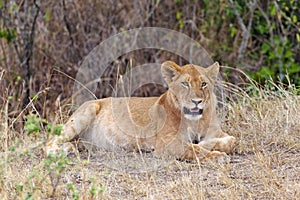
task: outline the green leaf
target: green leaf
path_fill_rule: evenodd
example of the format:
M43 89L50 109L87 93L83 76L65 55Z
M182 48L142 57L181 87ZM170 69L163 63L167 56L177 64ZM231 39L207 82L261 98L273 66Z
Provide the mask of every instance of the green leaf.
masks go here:
M182 29L183 29L184 25L184 21L182 20L180 20L179 23L179 28Z
M99 192L103 193L106 189L106 187L105 186L101 186L99 190Z
M270 4L270 14L271 16L275 16L276 14L276 8L274 4Z
M19 8L20 7L16 4L14 4L13 7L13 9L17 11Z
M260 34L268 33L267 32L269 31L267 27L268 26L265 26L260 24L258 25L254 28L260 32Z
M181 17L181 12L177 12L176 14L176 18L178 21Z
M233 37L236 35L237 29L235 27L231 27L230 30L230 36Z
M261 48L263 54L267 53L268 51L269 53L270 48L271 48L269 44L265 42L264 42Z
M293 23L297 23L298 20L296 15L293 15L292 20Z
M291 74L300 72L300 65L298 65L294 63L295 64L290 65L292 66L287 69L287 70L289 74Z
M283 51L283 47L282 46L278 46L277 49L278 56L279 55L281 55Z
M73 183L69 182L70 183L67 183L68 188L72 191L76 190L75 189L75 187Z
M278 35L274 35L274 43L277 45L279 45L281 42L280 36Z
M16 188L18 192L22 192L23 190L23 185L22 184L18 184L16 187Z
M261 68L261 69L258 73L258 75L265 78L269 78L271 75L271 78L274 74L274 70L273 72L270 68L266 67L265 67Z
M34 95L33 95L32 99L33 101L38 99L38 95L36 94Z
M26 197L25 196L25 200L33 200L34 199L31 193L28 193Z
M275 58L275 54L274 51L269 51L269 59L274 59Z
M285 58L288 58L293 57L293 52L289 50L287 50L284 55Z
M298 32L296 35L297 42L298 41L300 44L300 36Z
M43 18L44 18L44 20L48 22L49 20L50 22L51 16L51 12L49 8L47 8L45 14Z
M91 187L90 192L91 196L95 196L96 195L96 191L97 191L95 187Z

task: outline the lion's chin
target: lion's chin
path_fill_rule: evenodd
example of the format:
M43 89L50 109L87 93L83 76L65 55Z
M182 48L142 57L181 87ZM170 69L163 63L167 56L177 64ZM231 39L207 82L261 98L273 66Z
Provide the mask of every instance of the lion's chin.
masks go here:
M201 119L202 118L202 114L200 115L194 115L184 114L184 116L186 119L196 121Z

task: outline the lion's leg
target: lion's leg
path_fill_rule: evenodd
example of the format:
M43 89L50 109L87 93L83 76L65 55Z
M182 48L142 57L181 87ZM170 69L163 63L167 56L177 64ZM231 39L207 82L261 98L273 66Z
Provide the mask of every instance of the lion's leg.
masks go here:
M81 134L86 130L88 129L90 125L94 120L96 116L99 112L101 107L99 102L86 102L72 115L64 126L61 135L57 136L55 136L47 143L46 148L46 154L48 155L52 153L56 153L59 149L62 149L66 154L71 151L69 150L74 150L74 149L73 145L68 142Z
M235 145L236 139L235 137L231 136L226 133L223 132L219 135L218 140L218 141L213 149L214 150L223 151L221 152L226 152L227 154L231 154L233 151Z
M208 150L224 152L228 154L232 153L236 139L232 136L230 136L227 134L223 132L218 136L220 137L205 140L200 142L199 145Z
M211 151L204 148L201 145L197 144L186 143L179 139L175 139L170 142L162 141L156 145L155 154L158 155L172 155L182 160L194 160L199 159L200 161L209 160L216 160L219 162L225 162L228 160L228 156L223 152L215 151Z
M215 160L221 163L226 162L228 162L228 158L229 159L226 153L218 151L210 151L204 148L197 144L191 144L186 147L183 155L182 156L183 159L190 160L194 160L198 158L200 161Z

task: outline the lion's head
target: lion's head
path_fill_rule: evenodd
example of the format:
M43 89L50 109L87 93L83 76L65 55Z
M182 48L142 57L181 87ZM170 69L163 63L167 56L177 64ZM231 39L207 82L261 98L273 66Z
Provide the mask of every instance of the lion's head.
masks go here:
M219 65L217 62L207 68L205 68L195 65L190 64L180 67L175 63L171 61L167 61L162 64L162 73L168 85L170 94L174 104L178 110L180 109L186 119L193 120L199 120L202 116L203 113L209 105L215 104L215 96L213 92L215 84L219 70Z

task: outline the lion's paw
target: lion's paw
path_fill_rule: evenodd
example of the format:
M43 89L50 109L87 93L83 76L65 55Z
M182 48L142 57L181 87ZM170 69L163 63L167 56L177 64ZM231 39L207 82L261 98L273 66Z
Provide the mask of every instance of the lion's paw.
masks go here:
M226 152L225 150L226 153L231 154L232 153L235 146L236 140L236 138L232 136L229 136L228 143L228 148Z
M216 162L221 164L224 163L229 163L230 161L230 156L228 156L225 152L213 151L211 152L206 156L205 160L216 161Z

